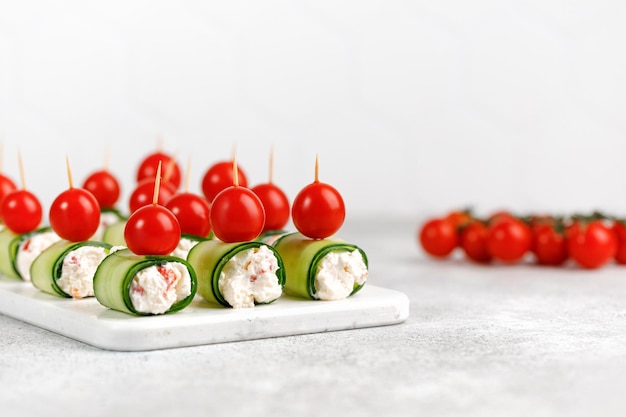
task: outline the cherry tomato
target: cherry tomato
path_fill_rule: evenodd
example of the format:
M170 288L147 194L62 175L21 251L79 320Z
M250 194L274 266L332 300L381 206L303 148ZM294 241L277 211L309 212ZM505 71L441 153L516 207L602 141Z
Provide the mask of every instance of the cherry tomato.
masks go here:
M131 214L139 208L153 203L154 190L155 184L155 179L146 178L139 183L132 192L129 199L129 208ZM164 206L169 199L175 195L176 191L171 183L165 182L160 182L160 188L158 198L158 204Z
M262 202L256 194L246 187L232 185L223 190L219 193L215 197L211 206L210 218L211 228L218 239L224 242L240 242L253 240L261 234L265 221L265 213Z
M262 232L273 230L280 230L284 228L288 221L290 216L290 203L285 193L277 186L270 182L270 183L259 184L251 189L260 199L264 206L266 218L264 227Z
M323 239L331 236L337 232L343 224L346 212L343 199L339 192L335 188L328 184L316 181L302 188L294 199L291 211L292 220L297 230L303 235L313 239Z
M100 221L100 207L96 198L91 192L81 188L69 188L58 195L52 203L49 212L49 217L50 225L57 235L66 240L76 242L85 241L92 237L98 228Z
M89 191L93 194L101 208L104 209L113 208L119 199L120 193L120 184L116 177L109 171L103 169L92 173L86 178L83 184L83 188Z
M567 230L568 250L572 259L581 267L589 269L594 269L602 266L613 259L618 249L618 240L614 231L601 220L593 220L588 222L580 221L574 222Z
M202 187L202 191L207 201L212 202L215 197L219 192L228 187L233 185L233 161L223 161L214 164L208 169L203 177L201 187ZM238 186L247 187L247 179L245 173L238 164L237 168L238 178Z
M15 184L12 179L5 175L1 174L0 175L0 205L5 196L7 195L11 192L16 190L17 188Z
M156 174L159 162L162 162L162 183L169 182L176 191L179 187L181 182L181 175L180 166L173 157L166 153L159 151L157 151L146 156L141 162L138 168L136 178L138 184L145 179L154 179Z
M538 222L532 229L532 251L538 264L543 265L557 266L563 264L568 258L567 240L564 231L558 230L556 226L548 222Z
M492 225L500 221L501 220L510 220L512 219L517 220L517 219L510 211L506 210L500 210L493 212L488 218L486 222L488 225Z
M459 244L466 256L471 260L478 263L487 263L491 261L492 257L487 247L488 228L484 222L478 220L474 220L462 228L460 233Z
M190 192L184 192L175 195L169 199L165 206L175 215L179 223L181 229L181 233L196 236L207 237L211 229L210 222L210 206L204 197Z
M20 234L34 231L40 225L43 215L43 210L40 202L36 196L28 190L22 189L18 189L6 195L1 204L0 213L6 227L16 234Z
M617 238L618 244L618 248L615 255L615 261L619 264L623 265L626 264L626 224L624 220L616 220L614 223L612 228Z
M420 228L418 236L419 241L424 251L428 254L434 257L443 258L449 256L458 244L458 234L454 222L443 218L433 218L425 222Z
M451 221L458 230L462 227L468 224L472 221L472 216L469 210L456 210L447 214L444 218L449 221Z
M177 246L180 240L181 232L180 226L176 217L169 209L157 204L150 204L139 208L129 216L124 231L124 238L129 249L134 253L138 255L166 255L171 253Z
M497 260L508 263L514 263L520 261L529 252L532 242L532 237L530 228L520 220L513 218L504 218L504 217L490 224L488 229L487 247L492 257Z

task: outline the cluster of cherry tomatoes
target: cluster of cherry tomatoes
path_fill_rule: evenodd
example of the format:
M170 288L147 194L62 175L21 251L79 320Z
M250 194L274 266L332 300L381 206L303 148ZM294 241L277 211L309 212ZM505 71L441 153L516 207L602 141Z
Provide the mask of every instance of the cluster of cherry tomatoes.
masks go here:
M417 239L423 250L430 256L441 259L449 257L453 252L460 250L466 258L474 262L484 264L494 262L512 264L525 261L547 266L559 266L570 263L589 269L598 268L610 262L626 265L626 222L621 219L596 212L587 215L579 214L568 216L536 215L520 216L507 211L495 212L484 218L475 217L470 210L456 210L439 217L427 219L419 228Z
M297 230L309 238L322 239L331 236L342 226L345 216L345 207L342 197L333 186L319 181L317 158L315 168L315 180L300 191L291 205L283 190L272 182L271 171L269 181L248 188L247 176L234 160L217 162L209 167L202 179L202 195L179 189L181 182L181 169L174 157L162 151L156 151L142 158L138 166L135 185L128 202L129 216L125 227L124 236L128 246L134 253L158 255L170 253L177 245L182 234L206 237L212 232L220 241L233 242L253 240L264 232L283 229L291 217ZM81 187L74 187L68 160L67 162L69 188L59 194L51 205L49 213L50 226L61 238L71 241L84 241L93 236L100 224L102 210L115 210L120 196L120 182L108 169L95 170L86 178ZM24 177L20 158L22 181L20 190L8 176L0 175L0 221L15 234L27 233L39 228L43 215L42 206L37 197L24 186Z

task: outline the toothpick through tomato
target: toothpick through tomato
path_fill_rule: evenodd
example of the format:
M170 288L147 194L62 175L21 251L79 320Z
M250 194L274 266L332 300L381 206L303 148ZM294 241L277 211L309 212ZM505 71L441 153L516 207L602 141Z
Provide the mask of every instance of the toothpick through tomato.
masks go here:
M315 174L313 183L306 186L297 194L293 202L291 213L294 224L297 230L304 235L313 239L323 239L334 235L341 227L345 219L345 207L343 199L339 192L333 186L319 181L319 160L316 154L315 165Z
M130 215L125 226L124 233L124 238L129 249L134 253L138 255L166 255L171 253L177 246L180 240L181 232L179 223L175 215L167 208L159 204L161 162L158 162L154 184L152 204L145 205L139 208Z
M274 154L273 147L270 151L269 164L269 178L267 183L258 184L251 189L260 199L263 205L265 212L265 223L262 232L273 231L277 231L283 229L286 225L289 219L290 213L290 204L285 192L273 183Z

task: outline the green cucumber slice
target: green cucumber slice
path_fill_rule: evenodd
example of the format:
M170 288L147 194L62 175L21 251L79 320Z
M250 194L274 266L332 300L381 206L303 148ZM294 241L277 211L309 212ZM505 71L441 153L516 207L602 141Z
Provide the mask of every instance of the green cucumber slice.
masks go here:
M57 280L61 277L63 264L64 259L68 253L83 246L90 246L103 247L108 251L112 246L103 242L94 241L74 242L63 240L53 244L45 250L35 259L30 268L31 280L34 286L43 291L50 294L68 298L73 297L67 293L58 285Z
M368 266L368 260L364 251L356 245L350 244L338 238L313 240L297 232L284 235L275 242L274 246L283 259L286 274L285 293L301 298L316 299L315 278L320 261L329 253L335 251L350 251L358 250L362 255L365 265ZM364 284L354 286L351 296L360 290Z
M137 311L133 306L130 296L130 288L133 279L138 272L147 267L162 265L169 262L179 262L187 267L191 280L191 292L189 296L173 304L165 314L172 313L181 310L191 303L197 291L197 280L195 272L188 262L175 256L148 256L136 255L126 248L112 253L103 260L96 271L94 278L94 293L99 303L106 307L129 314L140 316L148 316L154 314Z
M102 241L109 244L113 246L127 246L125 240L124 235L124 231L126 224L126 219L119 222L111 225L106 228L105 229L102 236Z
M0 233L0 273L7 277L21 279L21 277L15 266L15 260L19 243L22 239L22 235L18 235L14 233L9 229L5 227Z
M272 251L277 260L278 266L276 273L280 286L284 288L285 280L285 272L283 262L278 252L271 246L259 241L255 241L232 243L226 243L216 240L207 240L199 243L192 248L189 253L187 259L196 272L198 279L198 291L205 300L214 303L227 307L232 307L224 297L219 289L219 280L222 270L232 257L241 252L249 249L264 246Z

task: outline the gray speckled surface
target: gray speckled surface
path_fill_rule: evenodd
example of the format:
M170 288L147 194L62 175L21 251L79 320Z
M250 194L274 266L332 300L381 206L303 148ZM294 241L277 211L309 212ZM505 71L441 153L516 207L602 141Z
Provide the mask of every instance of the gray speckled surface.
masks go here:
M480 267L458 259L442 262L425 259L414 241L416 222L399 220L385 225L359 221L346 224L340 235L365 248L370 258L371 283L405 292L411 299L410 318L400 325L136 353L104 351L0 315L0 406L3 416L55 415L74 416L95 416L130 414L158 416L183 415L290 415L307 416L332 415L539 416L623 415L626 399L622 392L626 382L626 269L611 265L596 271L582 271L574 268L542 269L528 265Z

